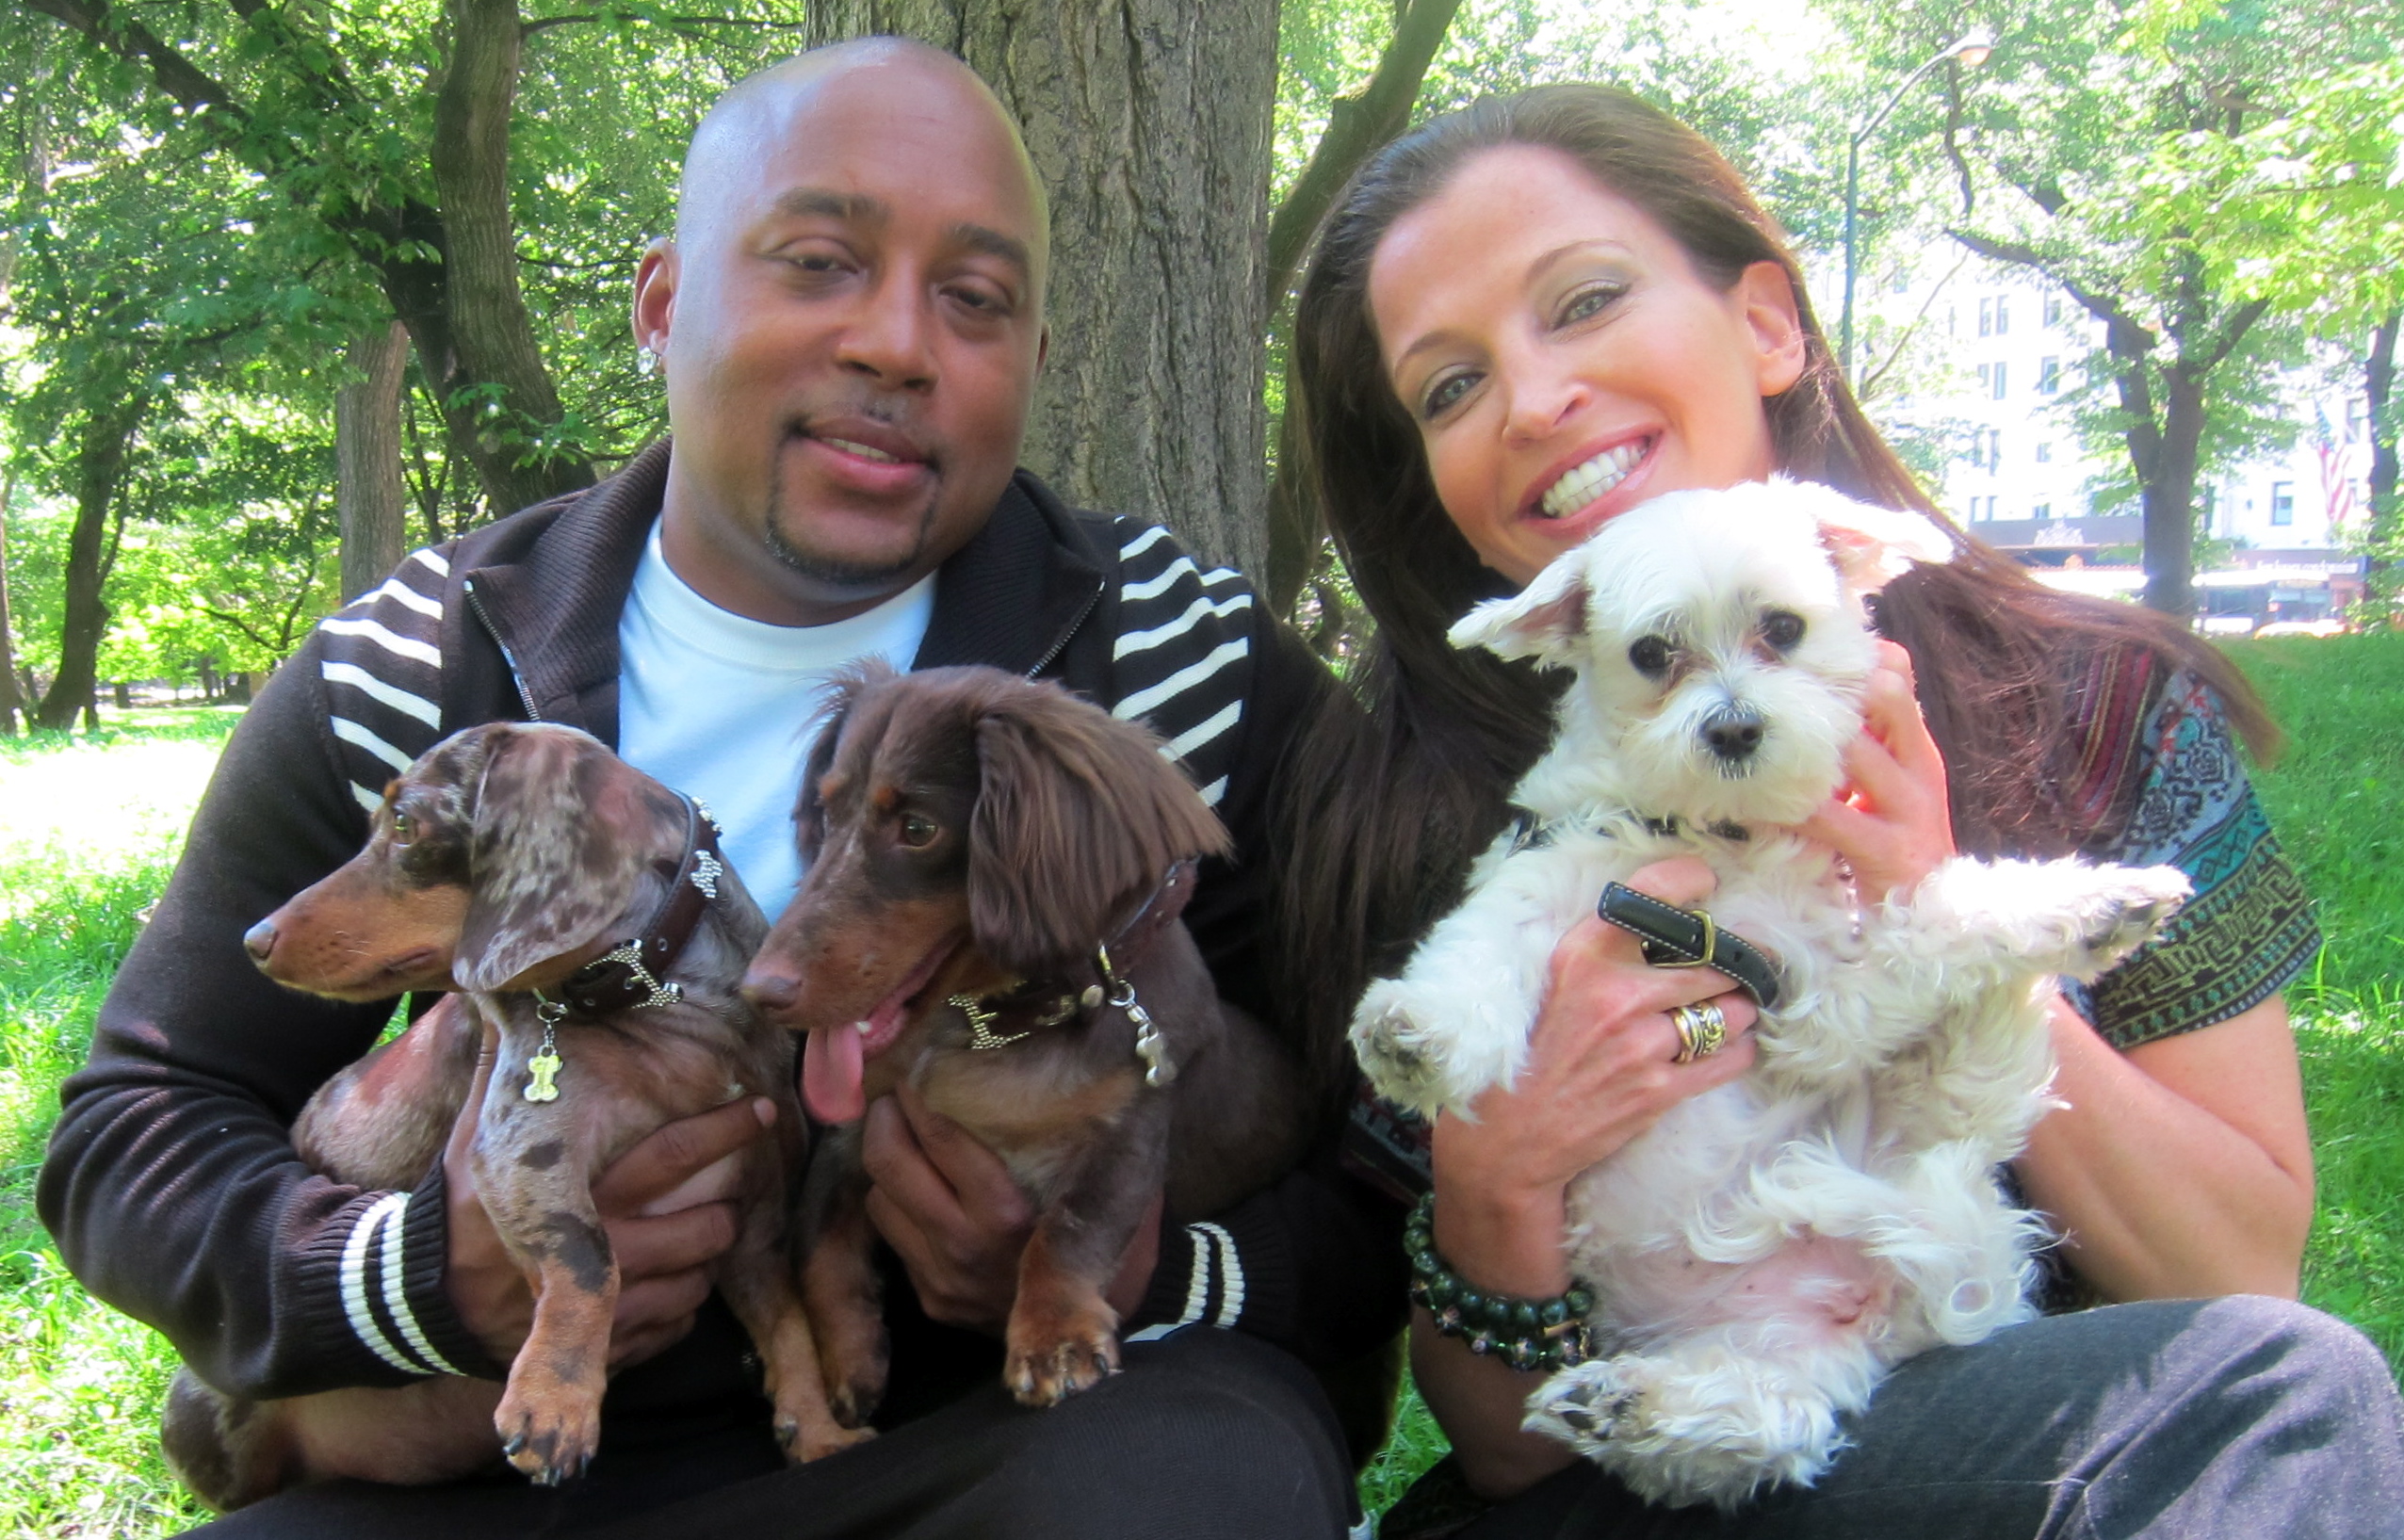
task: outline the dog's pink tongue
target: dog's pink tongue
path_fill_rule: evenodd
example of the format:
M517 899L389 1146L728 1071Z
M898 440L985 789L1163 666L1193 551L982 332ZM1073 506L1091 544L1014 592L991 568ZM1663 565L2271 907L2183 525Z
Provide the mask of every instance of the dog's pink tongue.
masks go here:
M802 1084L804 1101L814 1116L826 1125L853 1122L863 1116L864 1023L837 1028L807 1032L804 1048Z

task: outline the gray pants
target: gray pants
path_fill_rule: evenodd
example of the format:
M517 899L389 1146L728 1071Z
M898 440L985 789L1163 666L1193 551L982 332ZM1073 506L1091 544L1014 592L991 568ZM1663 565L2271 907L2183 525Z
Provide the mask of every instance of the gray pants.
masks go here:
M1853 1445L1813 1489L1780 1489L1729 1517L1709 1509L1652 1508L1583 1461L1460 1531L1460 1540L1835 1540L1839 1537L1939 1537L1942 1540L2110 1540L2137 1535L2269 1540L2404 1535L2404 1410L2386 1362L2360 1334L2328 1317L2286 1302L2244 1296L2213 1301L2140 1303L2044 1319L2006 1330L1975 1348L1936 1350L1902 1365L1851 1431Z

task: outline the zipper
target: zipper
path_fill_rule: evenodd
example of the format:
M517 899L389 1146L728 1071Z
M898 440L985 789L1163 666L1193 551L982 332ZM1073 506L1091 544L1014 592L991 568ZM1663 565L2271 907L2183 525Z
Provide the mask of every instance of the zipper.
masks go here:
M513 651L492 621L471 578L463 577L462 586L472 610L500 651L529 721L540 722L544 721L528 688Z
M1024 676L1032 679L1060 656L1074 634L1095 608L1101 595L1103 581L1097 578L1096 587L1089 593L1080 608L1060 633L1050 647L1034 664L1025 671Z

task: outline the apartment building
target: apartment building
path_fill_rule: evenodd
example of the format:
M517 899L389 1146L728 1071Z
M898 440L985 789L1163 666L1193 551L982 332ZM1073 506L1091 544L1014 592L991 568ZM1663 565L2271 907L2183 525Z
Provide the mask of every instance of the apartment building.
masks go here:
M2142 521L2133 503L2100 513L2093 491L2113 466L2087 454L2071 426L2063 397L2083 383L2081 370L2103 349L2104 328L2067 294L2031 272L1934 249L1904 259L1892 276L1856 302L1898 329L1917 322L1920 363L1910 392L1871 402L1874 417L1939 436L1951 446L1941 494L1944 505L1972 533L2011 553L2060 587L2132 595L2141 588ZM2370 454L2364 405L2332 396L2315 377L2299 373L2289 381L2287 413L2301 429L2292 451L2232 469L2198 490L2208 539L2197 582L2211 629L2240 632L2275 621L2310 621L2340 612L2361 591L2362 559L2346 546L2361 517ZM1930 282L1910 277L1916 271L1945 275Z

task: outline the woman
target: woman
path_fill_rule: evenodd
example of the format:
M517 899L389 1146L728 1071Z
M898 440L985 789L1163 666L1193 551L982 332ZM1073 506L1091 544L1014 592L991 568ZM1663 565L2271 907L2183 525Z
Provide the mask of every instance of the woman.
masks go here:
M1295 766L1297 865L1286 921L1313 967L1290 984L1334 1017L1458 896L1465 861L1504 825L1508 789L1547 738L1551 685L1524 669L1447 648L1443 629L1474 601L1515 589L1616 513L1651 495L1790 473L1890 506L1935 511L1845 393L1778 229L1700 138L1624 92L1564 85L1489 101L1413 132L1366 167L1329 220L1300 300L1294 344L1304 447L1325 516L1377 629L1358 682L1369 711L1331 710ZM2057 596L1959 533L1957 559L1898 579L1877 606L1887 655L1849 763L1852 789L1804 826L1845 857L1869 894L1911 884L1957 851L2180 860L2201 890L2179 933L2052 1012L2061 1097L2012 1175L2061 1230L2070 1282L2096 1298L2295 1295L2313 1189L2296 1056L2279 990L2316 946L2308 910L2230 755L2223 715L2259 747L2274 737L2250 689L2217 654L2147 613ZM1473 1489L1505 1503L1472 1532L2020 1533L2085 1521L2105 1533L2204 1522L2229 1532L2384 1532L2404 1492L2393 1386L2367 1343L2311 1311L2265 1302L2141 1306L2051 1319L1908 1364L1888 1385L1819 1488L1769 1495L1735 1519L1647 1509L1567 1451L1518 1427L1533 1377L1470 1353L1415 1312L1413 1367ZM1589 919L1562 938L1522 1080L1424 1135L1372 1113L1362 1150L1404 1184L1433 1184L1436 1251L1472 1288L1542 1302L1569 1288L1561 1248L1566 1184L1682 1099L1744 1073L1753 1012L1718 974L1644 967L1632 938ZM1719 1053L1681 1063L1670 1009L1714 997L1735 1031ZM1710 873L1687 861L1649 868L1636 884L1681 905L1707 897Z

